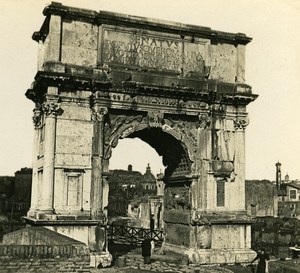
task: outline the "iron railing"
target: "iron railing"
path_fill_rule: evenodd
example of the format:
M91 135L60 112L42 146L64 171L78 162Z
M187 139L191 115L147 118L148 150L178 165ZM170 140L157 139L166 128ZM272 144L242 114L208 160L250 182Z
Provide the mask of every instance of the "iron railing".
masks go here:
M140 245L144 239L151 239L155 241L156 245L161 245L163 241L164 237L164 232L161 230L154 230L135 227L126 226L122 225L117 225L113 224L107 226L107 233L108 239L113 241L117 243L121 243L135 245Z

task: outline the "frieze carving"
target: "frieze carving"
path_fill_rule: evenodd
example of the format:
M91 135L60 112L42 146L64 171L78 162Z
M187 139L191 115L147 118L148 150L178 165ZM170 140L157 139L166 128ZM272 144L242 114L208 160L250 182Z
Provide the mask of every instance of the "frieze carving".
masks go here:
M147 104L161 106L168 106L184 108L185 107L188 109L208 109L208 105L204 102L193 100L189 100L185 102L182 100L180 100L172 98L156 97L150 96L137 96L133 97L127 94L115 93L110 93L108 98L112 101L121 102L125 102L139 104Z
M191 100L192 101L187 101L185 105L188 108L193 108L204 109L208 109L208 107L207 103L204 102Z
M150 127L162 127L164 114L162 111L148 111L148 117L147 115L148 121L148 123Z
M249 123L249 121L248 117L236 117L238 118L234 119L234 126L235 130L245 130L246 128Z
M91 116L91 120L95 122L98 121L100 122L103 121L104 117L108 112L108 111L107 107L101 107L97 108L92 108Z
M163 98L147 96L138 96L133 99L133 100L135 103L148 104L163 105L172 106L176 107L178 103L177 99L167 98Z
M32 121L33 119L34 128L37 129L41 128L42 122L42 110L40 108L36 108L33 110L33 114Z
M43 112L46 116L50 116L54 117L58 115L60 111L58 110L60 110L59 105L55 102L46 102L48 103L44 103L42 107Z

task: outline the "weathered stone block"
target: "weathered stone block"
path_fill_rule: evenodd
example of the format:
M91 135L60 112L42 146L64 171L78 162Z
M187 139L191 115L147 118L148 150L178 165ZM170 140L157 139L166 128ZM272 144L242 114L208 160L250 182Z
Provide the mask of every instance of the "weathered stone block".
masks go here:
M56 164L57 166L80 167L90 167L91 165L91 158L90 154L77 155L75 154L57 153L56 158Z
M207 225L203 225L205 226L197 226L193 227L195 236L194 239L195 240L194 245L197 249L207 249L211 248L211 242L212 238L211 233L211 226Z
M233 83L235 82L236 74L236 68L237 58L236 49L234 45L222 44L218 44L216 45L211 45L211 63L213 64L211 69L210 78L211 79L227 82L231 82Z
M165 223L165 227L164 225L166 232L165 237L165 241L169 244L173 244L179 246L189 246L190 244L190 229L188 225L177 224L171 223Z
M61 107L63 110L63 114L57 118L59 119L57 120L64 119L68 121L76 120L77 121L81 120L84 121L91 122L91 110L89 106L80 106L80 103L71 103L63 102L62 104L61 102ZM76 100L76 96L74 99ZM72 97L71 95L70 100Z
M212 228L212 246L210 246L214 249L216 249L229 248L227 249L241 248L241 235L240 237L241 228L240 226L228 225L213 225Z
M191 213L190 211L178 210L170 210L168 211L164 211L164 221L168 223L175 223L186 224L190 224L191 218Z

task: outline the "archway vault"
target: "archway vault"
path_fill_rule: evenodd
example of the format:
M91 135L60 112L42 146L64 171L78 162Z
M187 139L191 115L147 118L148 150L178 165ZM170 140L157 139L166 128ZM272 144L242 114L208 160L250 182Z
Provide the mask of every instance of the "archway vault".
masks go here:
M152 118L156 120L155 123L151 122L151 113L145 113L127 112L125 111L121 113L114 113L108 114L104 122L104 160L110 160L112 149L117 146L119 139L128 138L139 138L149 144L159 155L163 157L163 163L166 167L165 172L165 180L166 182L179 177L183 178L192 174L194 167L194 150L196 146L196 138L192 134L188 135L185 131L180 129L180 123L177 124L176 118L168 117L164 118L159 112L160 117ZM190 127L194 126L195 131L197 129L195 120L191 120Z

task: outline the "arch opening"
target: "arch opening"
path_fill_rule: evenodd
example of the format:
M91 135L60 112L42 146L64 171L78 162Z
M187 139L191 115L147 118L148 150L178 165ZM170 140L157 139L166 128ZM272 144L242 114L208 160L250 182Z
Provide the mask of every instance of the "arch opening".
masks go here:
M127 136L129 138L138 138L149 144L149 145L155 149L158 155L162 156L163 160L163 164L166 168L165 169L164 176L166 182L171 178L189 175L191 171L191 161L189 158L188 153L186 148L181 141L177 139L171 135L165 132L160 128L147 128L142 130L136 131Z

